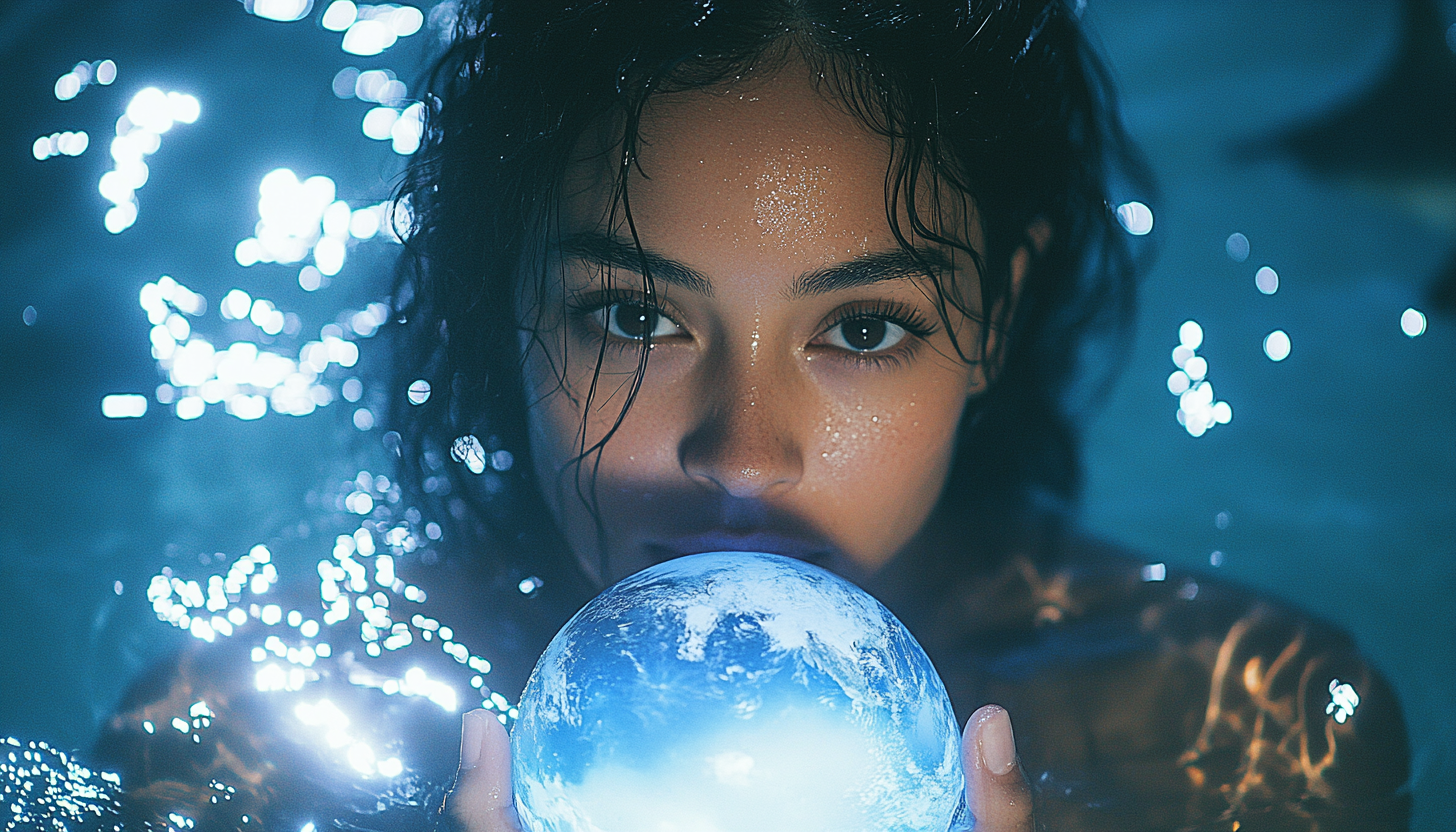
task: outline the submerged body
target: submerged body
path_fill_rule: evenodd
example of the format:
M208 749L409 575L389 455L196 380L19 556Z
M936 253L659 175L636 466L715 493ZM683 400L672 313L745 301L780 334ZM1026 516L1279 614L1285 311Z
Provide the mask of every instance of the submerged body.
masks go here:
M1330 626L1206 576L1168 572L1160 582L1144 579L1145 563L1084 542L1043 540L1002 561L984 580L946 592L937 612L908 619L933 656L961 721L985 700L1005 705L1014 723L1021 764L1031 783L1040 823L1050 830L1229 830L1236 819L1244 830L1404 830L1409 818L1405 730L1398 704L1386 682L1358 656L1348 638ZM122 773L129 820L162 820L172 811L196 819L200 829L291 829L336 818L359 829L429 829L454 772L459 717L425 701L394 698L349 683L360 663L339 658L318 663L321 679L303 694L257 691L252 662L220 643L195 647L173 665L140 683L109 723L98 751ZM328 698L350 713L369 714L376 734L408 767L402 777L386 782L359 777L296 720L296 703ZM199 744L165 726L153 735L142 728L148 719L159 726L201 698L217 713ZM505 675L530 669L502 664L491 677L510 696ZM214 781L238 790L221 802Z
M647 565L702 551L752 549L800 558L840 574L876 595L905 622L936 664L960 719L982 713L962 747L979 830L994 832L1049 829L1401 829L1406 825L1408 758L1398 702L1339 631L1219 581L1144 570L1147 564L1064 533L1076 487L1075 413L1062 399L1082 378L1086 332L1125 309L1135 268L1110 206L1104 155L1117 138L1071 11L1060 4L881 3L873 13L817 2L513 4L466 5L443 106L410 194L424 263L402 312L424 352L408 373L442 391L402 424L428 455L485 437L523 459L509 481L460 474L439 518L454 517L448 572L415 578L497 666L489 684L514 694L552 633L598 590ZM282 829L342 816L360 829L429 824L454 766L458 723L431 703L384 698L366 687L370 671L348 653L319 661L306 695L337 697L416 773L380 795L331 767L315 738L298 733L297 695L257 689L247 657L202 647L137 690L112 722L103 746L126 773L134 811L157 818L179 806L229 828L244 813ZM488 757L468 718L455 807L509 793L507 750ZM207 733L148 735L141 724L203 697L217 715ZM519 578L548 574L540 598L505 603ZM452 811L471 830L503 827ZM213 778L238 789L220 801Z

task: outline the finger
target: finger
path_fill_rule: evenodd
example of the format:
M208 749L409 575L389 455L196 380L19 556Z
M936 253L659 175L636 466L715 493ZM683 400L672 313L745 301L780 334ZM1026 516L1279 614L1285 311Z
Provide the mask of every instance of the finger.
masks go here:
M973 714L965 728L962 745L962 757L967 779L967 802L975 821L976 832L1033 832L1033 813L1030 789L1019 764L1009 714L998 705L986 705Z
M488 711L477 709L465 714L462 721L461 761L455 784L443 807L447 828L464 832L520 832L519 822L515 811L511 778L511 763L509 738L503 725Z

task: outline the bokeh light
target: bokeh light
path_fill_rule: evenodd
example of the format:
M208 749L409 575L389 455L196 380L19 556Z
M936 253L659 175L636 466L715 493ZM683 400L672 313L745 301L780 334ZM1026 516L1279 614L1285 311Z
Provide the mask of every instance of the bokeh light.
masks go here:
M146 87L136 93L115 125L116 137L111 141L110 152L115 164L113 169L102 176L97 189L114 206L105 213L104 226L110 233L118 234L134 224L138 214L138 203L134 194L148 181L150 171L145 159L160 148L162 135L170 131L175 124L192 124L200 117L200 105L197 99L189 94L163 91L156 87Z
M326 381L331 366L349 369L359 361L359 349L355 339L372 337L388 318L388 306L377 301L360 310L346 310L339 316L349 324L347 328L331 322L320 328L318 340L304 340L295 353L283 351L277 343L264 347L255 340L235 340L220 350L188 321L206 313L207 300L172 278L166 275L142 289L138 300L152 326L150 336L153 357L167 381L154 394L160 404L171 404L177 417L188 421L202 416L208 405L222 404L224 412L247 422L263 417L268 411L302 417L330 404L342 392ZM301 335L302 321L295 313L281 311L270 299L253 297L236 287L225 294L218 306L218 316L225 322L247 322L257 329L257 338L294 337ZM354 424L362 430L373 428L373 414L367 411L355 414ZM343 386L359 385L357 377L343 380Z
M1255 283L1258 290L1265 295L1273 295L1279 289L1279 276L1273 268L1268 266L1263 266L1257 270L1255 277Z
M1120 223L1129 234L1140 236L1150 233L1153 227L1154 219L1151 210L1146 204L1132 200L1117 207L1116 215Z
M0 821L3 832L28 832L32 830L121 829L119 798L122 790L119 776L111 772L94 770L82 764L65 751L43 742L24 742L14 737L2 737L0 741L0 806L6 807Z
M361 265L386 259L408 223L408 211L388 215L387 190L362 188L350 168L359 158L293 153L302 136L278 131L274 146L287 152L241 159L249 173L294 171L290 196L264 213L261 184L256 224L249 205L226 207L244 220L226 233L238 265L165 260L107 277L135 289L148 324L122 317L144 342L118 337L119 348L149 352L157 377L115 374L75 402L78 412L118 437L176 415L176 437L206 436L222 423L249 439L310 414L344 427L347 441L400 455L401 436L387 427L388 404L403 392L409 405L444 406L425 378L405 386L374 384L364 365L385 351L373 338L388 320L388 297ZM366 689L370 696L409 697L449 713L480 704L507 721L514 713L507 698L487 685L489 641L468 650L429 605L419 564L435 562L434 546L455 528L406 504L391 478L360 470L321 490L322 515L313 538L267 560L258 546L216 574L161 549L142 547L143 573L100 576L105 601L131 605L156 569L173 591L169 603L153 603L157 616L189 639L242 641L256 685L274 697L279 715L333 754L341 772L377 782L408 776L410 760L370 725L373 713L332 694L331 683ZM236 107L211 76L162 75L127 51L127 83L112 60L58 61L33 87L58 117L25 130L11 150L34 157L44 175L86 176L85 192L104 195L104 228L118 235L138 222L144 186L168 181L183 142L215 143L221 115ZM374 150L361 164L396 172L402 157L418 152L425 93L402 80L419 78L414 50L388 51L426 26L443 35L454 7L448 2L423 7L302 0L249 0L225 4L244 28L318 38L332 61L303 80L345 123L329 140ZM0 802L10 810L4 829L62 828L105 817L107 801L119 791L115 776L86 769L52 746L0 738ZM1250 335L1234 331L1230 310L1197 296L1173 321L1195 314L1209 329L1189 320L1179 329L1165 388L1179 401L1177 421L1195 438L1232 419L1231 406L1213 394L1237 370L1236 389L1266 410L1239 429L1253 433L1271 416L1254 374L1223 352ZM444 468L453 458L490 490L515 459L485 432L457 439L447 459L404 460L425 465L424 491L437 499L451 494ZM12 327L38 344L78 319L61 299L27 289L10 309L30 331ZM214 701L198 699L134 729L197 741L215 724ZM1253 235L1273 236L1256 214L1230 209L1197 233L1204 257L1234 222ZM1435 328L1407 357L1447 336L1434 312L1409 308L1399 315L1401 331L1412 340ZM1213 544L1233 548L1206 555L1210 568L1251 563L1235 541L1219 539L1187 550L1199 564ZM1112 209L1129 235L1151 233L1153 211L1140 201ZM1352 714L1359 695L1341 680L1329 680L1332 714ZM1251 255L1249 236L1235 231L1224 240L1225 255L1242 265ZM1289 336L1280 330L1264 340L1265 353L1275 362L1289 356ZM1277 291L1279 276L1268 266L1253 273L1260 293ZM1390 339L1395 307L1380 306L1374 330ZM521 597L540 593L540 577L513 575ZM1247 272L1239 268L1231 296L1247 299ZM302 580L318 597L285 595L284 587ZM169 820L177 830L202 825L179 811ZM345 522L345 535L318 535L325 522ZM1309 269L1298 257L1279 251L1286 268ZM1144 578L1153 579L1161 563L1144 565ZM252 114L255 123L272 127L265 112ZM217 783L220 800L234 787Z
M1173 349L1171 357L1176 369L1167 377L1166 386L1170 394L1178 398L1179 405L1174 417L1192 437L1201 437L1216 425L1227 424L1232 420L1232 409L1228 402L1215 399L1212 384L1207 380L1209 365L1206 358L1196 353L1204 344L1204 330L1198 322L1188 319L1178 329L1179 344Z
M1291 342L1289 337L1283 330L1275 330L1267 335L1263 342L1263 349L1268 358L1276 362L1282 361L1289 356L1291 349Z
M1247 236L1239 232L1235 232L1226 239L1225 250L1229 258L1238 264L1246 261L1250 254L1250 242Z
M111 419L130 418L138 418L145 415L148 406L146 396L137 394L112 394L104 397L101 402L101 408L104 416Z
M346 262L350 246L359 241L375 239L381 229L394 230L384 219L391 208L387 202L352 209L346 201L336 199L336 183L329 176L315 175L301 181L290 168L278 168L265 175L259 183L258 220L254 235L238 242L233 257L240 266L248 267L263 263L293 264L311 258L314 262L299 272L298 284L307 291L314 291L326 285L324 280L338 275ZM398 235L388 234L385 239L399 243Z
M361 56L377 55L393 46L398 38L410 36L419 31L424 23L424 14L414 6L392 4L358 5L348 0L335 0L325 11L320 23L326 29L343 33L341 48L348 53Z
M1400 320L1401 329L1408 337L1413 338L1420 336L1426 331L1427 325L1426 315L1414 308L1407 308L1402 314Z
M59 77L54 85L54 96L61 101L68 101L76 97L92 83L104 86L112 84L117 77L117 67L114 61L106 59L93 62L80 62L69 72Z
M1197 350L1202 344L1204 335L1201 325L1195 321L1189 320L1182 324L1179 329L1179 344L1187 350Z
M80 156L89 146L89 135L83 131L67 131L54 133L38 138L32 146L32 151L35 158L42 161L55 156Z
M282 22L293 22L306 17L313 7L313 0L244 0L245 9L252 14L264 19Z

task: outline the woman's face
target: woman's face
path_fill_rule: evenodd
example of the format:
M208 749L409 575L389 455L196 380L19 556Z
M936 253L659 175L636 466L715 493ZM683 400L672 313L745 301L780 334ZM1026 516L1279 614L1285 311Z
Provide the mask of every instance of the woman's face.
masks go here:
M728 87L652 97L641 121L640 165L627 182L631 216L656 286L655 306L643 293L639 255L612 186L621 147L610 147L609 127L584 140L565 180L544 281L526 280L519 303L532 459L542 492L581 565L602 585L672 556L715 550L758 550L804 558L863 582L912 542L944 489L961 412L986 383L980 364L960 358L938 310L933 284L896 242L885 213L889 144L814 89L808 68L792 63L770 77ZM980 288L968 257L927 243L921 247L955 297L974 312ZM973 212L942 207L937 222L945 233L980 248ZM980 323L951 309L950 328L970 359L979 354ZM653 339L644 377L624 417L647 331ZM615 427L598 458L574 461Z

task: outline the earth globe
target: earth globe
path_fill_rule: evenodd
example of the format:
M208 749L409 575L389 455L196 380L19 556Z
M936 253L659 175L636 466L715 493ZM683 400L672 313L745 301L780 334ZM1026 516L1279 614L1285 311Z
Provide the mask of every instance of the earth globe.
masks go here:
M903 625L878 601L845 580L812 565L785 556L744 552L717 552L680 557L648 568L612 586L577 613L551 642L528 680L511 738L517 811L528 832L646 832L651 829L709 832L938 831L962 827L964 780L955 720L945 688L927 656Z

